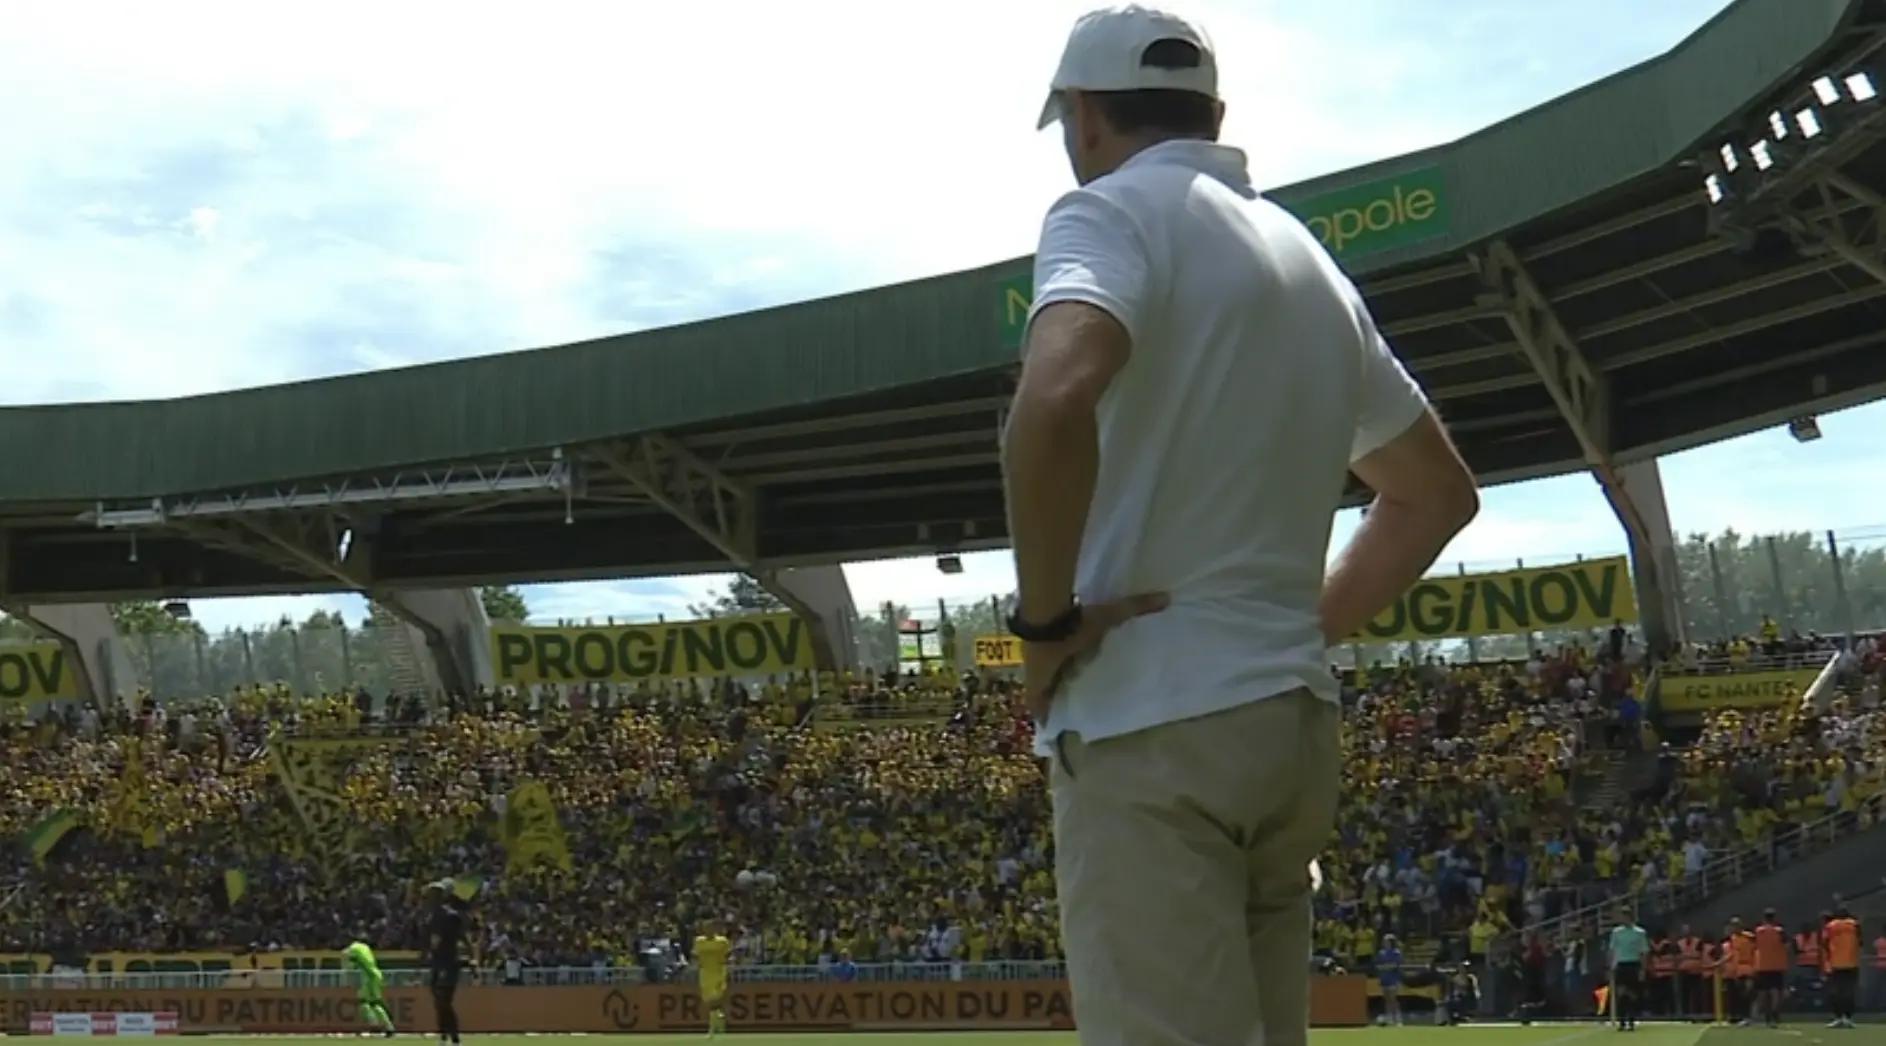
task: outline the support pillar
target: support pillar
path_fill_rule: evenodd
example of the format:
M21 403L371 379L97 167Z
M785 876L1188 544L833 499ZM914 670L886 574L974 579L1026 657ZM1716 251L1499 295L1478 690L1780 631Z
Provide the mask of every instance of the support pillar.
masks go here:
M1687 639L1687 626L1675 542L1657 460L1617 466L1607 483L1600 474L1600 483L1629 540L1629 544L1643 634L1650 651L1660 651ZM1634 511L1637 526L1626 516Z
M836 669L844 655L831 634L834 624L782 580L785 572L768 565L760 554L757 539L761 496L749 483L726 474L673 437L651 433L595 453L602 464L723 554L734 568L747 573L803 620L809 631L816 663L820 670Z
M24 607L19 616L47 636L61 643L78 672L81 694L103 706L113 698L129 702L137 691L138 681L122 639L118 634L105 603L85 604L46 604Z
M842 567L837 564L813 567L782 570L775 575L775 585L788 592L811 614L823 622L833 659L832 670L845 671L858 668L859 660L856 638L858 616L854 600Z
M495 675L489 653L489 620L478 591L471 588L381 591L371 597L399 619L399 627L406 629L411 649L427 654L416 665L429 692L468 695L480 687L495 687Z
M1612 453L1612 397L1609 377L1586 355L1516 251L1504 240L1495 242L1474 259L1487 290L1480 303L1501 309L1520 347L1578 443L1583 456L1629 536L1645 641L1654 650L1668 646L1680 633L1682 616L1665 590L1675 576L1674 543L1670 536L1667 511L1653 461L1633 484L1625 478L1633 467L1619 465ZM1637 504L1640 496L1655 504L1648 506Z

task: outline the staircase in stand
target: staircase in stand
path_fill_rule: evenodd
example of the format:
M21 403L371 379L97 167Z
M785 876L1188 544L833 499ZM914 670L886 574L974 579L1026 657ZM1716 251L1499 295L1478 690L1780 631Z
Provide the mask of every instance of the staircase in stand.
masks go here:
M393 693L403 695L416 693L423 694L430 690L419 659L423 652L416 649L412 630L406 622L378 603L371 603L371 616L380 641L381 651L386 663L389 684Z
M1629 795L1627 780L1630 764L1625 752L1607 751L1602 754L1603 765L1596 782L1585 794L1580 805L1582 810L1589 812L1613 809L1625 802Z

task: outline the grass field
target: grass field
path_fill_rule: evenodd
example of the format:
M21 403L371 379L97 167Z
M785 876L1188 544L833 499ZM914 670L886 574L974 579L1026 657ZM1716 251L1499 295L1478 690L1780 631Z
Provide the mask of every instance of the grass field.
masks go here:
M1691 1025L1646 1025L1637 1033L1621 1034L1609 1028L1587 1024L1496 1027L1324 1030L1311 1033L1311 1046L1592 1046L1609 1041L1627 1042L1634 1046L1757 1046L1763 1044L1794 1046L1847 1043L1857 1046L1886 1045L1886 1024L1864 1025L1855 1030L1828 1030L1818 1024L1796 1024L1780 1030L1713 1028ZM901 1033L891 1034L735 1034L719 1040L768 1046L1077 1046L1074 1033ZM554 1040L569 1039L569 1046L695 1046L706 1041L702 1035L627 1035L623 1036L495 1035L466 1037L466 1046L551 1046ZM334 1046L335 1037L252 1037L267 1046ZM411 1043L429 1037L401 1036L398 1041ZM218 1037L225 1041L251 1037Z

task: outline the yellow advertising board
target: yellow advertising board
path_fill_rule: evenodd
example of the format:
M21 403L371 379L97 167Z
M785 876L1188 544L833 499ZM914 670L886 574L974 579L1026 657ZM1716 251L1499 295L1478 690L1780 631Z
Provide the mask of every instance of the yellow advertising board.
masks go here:
M758 676L811 670L815 666L810 631L794 614L777 614L658 624L592 627L544 627L496 626L490 630L491 656L498 682L512 684L614 682L718 676Z
M1362 643L1399 642L1485 635L1523 634L1535 631L1609 628L1615 620L1630 624L1639 618L1627 557L1619 556L1544 567L1493 573L1432 577L1419 581L1350 641Z
M1019 667L1022 663L1022 642L1015 636L1004 634L977 636L974 641L974 659L977 667L992 668Z
M1703 675L1665 675L1659 682L1659 699L1665 713L1691 713L1733 708L1763 708L1777 706L1787 701L1799 699L1821 673L1819 668L1720 673Z
M0 701L32 701L75 698L79 696L77 674L63 645L53 640L0 644Z

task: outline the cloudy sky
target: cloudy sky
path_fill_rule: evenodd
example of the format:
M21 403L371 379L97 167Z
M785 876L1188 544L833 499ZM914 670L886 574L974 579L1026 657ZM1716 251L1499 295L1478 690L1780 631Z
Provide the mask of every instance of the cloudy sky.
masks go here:
M0 122L9 140L0 176L0 403L169 396L555 343L706 317L963 268L1028 252L1043 208L1069 181L1057 138L1032 124L1066 28L1087 1L769 2L314 5L13 2L0 35ZM1188 3L1215 35L1225 73L1228 140L1248 148L1259 183L1277 185L1454 138L1666 49L1721 8L1721 0L1334 0L1317 2ZM1805 447L1774 431L1664 460L1665 479L1678 529L1854 528L1886 521L1886 490L1845 482L1886 422L1877 405L1823 419L1827 439ZM1623 537L1592 480L1576 475L1490 492L1482 517L1445 555L1471 566L1620 550ZM977 599L1010 586L1005 556L986 554L946 579L927 561L855 565L847 571L860 603ZM528 595L541 618L678 613L715 578L533 588ZM215 626L304 613L326 600L201 602L197 613Z

